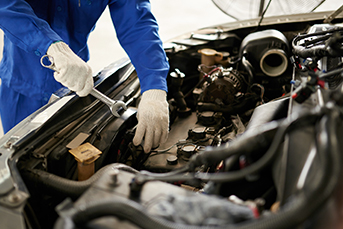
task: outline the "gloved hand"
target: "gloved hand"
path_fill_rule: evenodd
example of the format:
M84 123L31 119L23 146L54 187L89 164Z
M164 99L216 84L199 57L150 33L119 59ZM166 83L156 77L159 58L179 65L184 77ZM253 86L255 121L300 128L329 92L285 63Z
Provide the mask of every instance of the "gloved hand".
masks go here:
M140 103L138 107L137 120L138 118L138 124L135 135L133 140L133 144L137 146L142 143L143 138L144 136L144 143L143 148L146 153L150 152L152 147L157 147L160 143L164 143L167 139L169 131L169 108L168 104L166 100L166 92L162 90L155 89L151 89L143 93Z
M67 87L71 90L76 92L80 97L88 95L93 87L93 83L92 72L91 67L73 52L66 43L62 42L58 42L50 45L47 51L47 54L52 57L54 62L55 68L54 76L55 80L59 82L63 85Z

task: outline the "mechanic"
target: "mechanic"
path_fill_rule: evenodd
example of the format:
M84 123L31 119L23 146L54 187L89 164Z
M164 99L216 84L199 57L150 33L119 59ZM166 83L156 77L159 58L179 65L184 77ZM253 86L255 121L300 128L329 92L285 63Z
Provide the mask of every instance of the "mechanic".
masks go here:
M4 43L3 58L0 64L0 76L2 80L0 91L0 111L5 133L22 120L36 110L47 103L51 94L63 86L67 87L81 97L89 94L93 86L92 70L86 62L90 59L87 44L87 38L107 5L121 45L127 53L137 72L140 81L142 97L137 114L138 124L133 142L136 146L144 142L144 151L149 152L151 148L166 140L168 134L169 122L168 104L166 100L167 85L165 80L169 70L169 65L158 34L158 25L151 12L149 0L52 0L48 1L34 0L0 0L0 27L4 32ZM45 54L51 55L54 61L56 72L41 66L40 59Z

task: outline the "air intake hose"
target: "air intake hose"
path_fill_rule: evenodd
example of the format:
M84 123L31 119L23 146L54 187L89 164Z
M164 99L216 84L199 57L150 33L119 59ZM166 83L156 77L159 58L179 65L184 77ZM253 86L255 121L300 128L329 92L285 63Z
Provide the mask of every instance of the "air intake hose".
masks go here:
M241 44L240 53L241 57L249 61L256 72L256 76L259 73L271 77L276 77L282 75L286 70L288 66L288 60L289 46L288 42L286 38L281 32L276 30L271 29L252 33L245 37ZM244 62L242 66L246 66Z

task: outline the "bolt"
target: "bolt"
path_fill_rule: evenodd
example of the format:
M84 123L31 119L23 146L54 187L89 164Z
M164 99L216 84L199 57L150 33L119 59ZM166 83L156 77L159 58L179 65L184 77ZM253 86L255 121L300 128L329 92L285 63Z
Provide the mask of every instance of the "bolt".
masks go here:
M265 200L261 198L259 198L255 199L254 203L255 202L257 206L261 207L265 205Z
M118 169L114 169L111 174L111 178L114 185L117 184L118 180L119 169L118 171Z
M5 148L10 148L12 144L10 141L7 141L4 145Z
M8 200L10 203L16 203L20 201L21 199L21 198L20 194L16 193L13 193L9 195Z

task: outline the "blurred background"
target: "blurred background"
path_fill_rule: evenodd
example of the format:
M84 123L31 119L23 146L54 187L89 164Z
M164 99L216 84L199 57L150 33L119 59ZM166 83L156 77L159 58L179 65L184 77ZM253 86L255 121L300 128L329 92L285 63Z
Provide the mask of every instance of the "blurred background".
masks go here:
M233 20L221 11L209 0L150 0L153 13L159 25L159 33L163 42L177 36L196 29ZM119 44L115 32L108 10L106 10L98 22L95 29L91 34L89 38L90 58L89 63L95 73L119 58L126 56L124 51Z
M211 0L150 0L152 9L160 28L159 32L162 40L166 41L172 38L197 29L226 22L234 21L233 19L226 15L213 4ZM110 18L109 11L106 9L98 22L94 31L90 34L89 39L90 58L89 63L94 73L96 73L113 62L121 58L126 56L117 39L113 25ZM337 4L340 0L327 0L320 8L320 10L328 10L332 4L338 5ZM3 33L0 29L0 61L2 57L3 39ZM3 134L1 120L0 121L0 138Z

